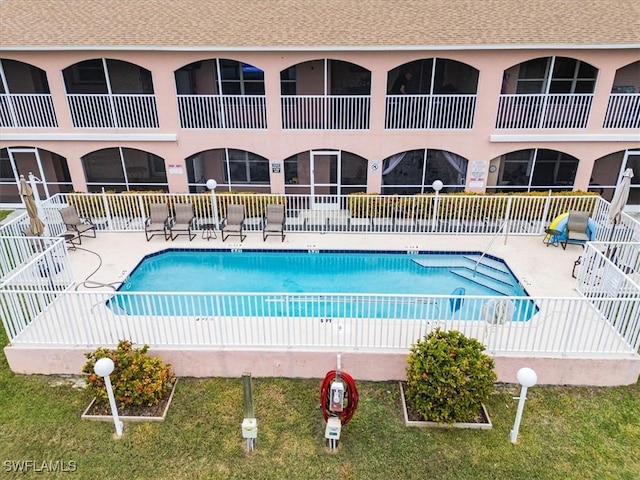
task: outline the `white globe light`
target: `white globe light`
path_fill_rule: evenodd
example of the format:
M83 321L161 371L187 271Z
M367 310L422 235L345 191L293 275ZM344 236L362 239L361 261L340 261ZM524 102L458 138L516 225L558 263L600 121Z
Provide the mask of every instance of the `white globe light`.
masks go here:
M435 180L432 184L432 188L437 192L438 192L442 189L444 185L442 181L440 180Z
M217 183L215 179L208 179L206 182L206 186L208 189L213 191L217 187Z
M94 370L97 375L104 377L109 375L113 372L114 368L114 362L109 358L101 358L96 361L94 366Z
M527 367L525 367L518 370L517 375L517 379L520 384L525 387L531 387L535 385L537 381L537 376L536 372L532 369Z

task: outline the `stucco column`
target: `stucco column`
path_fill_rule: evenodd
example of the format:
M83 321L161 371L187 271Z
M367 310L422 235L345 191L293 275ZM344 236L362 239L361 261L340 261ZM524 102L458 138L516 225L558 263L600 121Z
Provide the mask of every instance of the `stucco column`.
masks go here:
M484 68L481 64L480 68L481 72L478 79L478 84L476 105L474 121L474 129L476 138L485 138L489 143L490 135L496 130L494 129L500 98L500 93L503 73L503 69L498 66L491 68ZM468 164L466 180L466 191L478 193L485 193L487 186L487 180L489 177L489 169L491 158L468 158Z
M603 128L606 113L612 87L616 73L616 69L600 69L598 73L598 80L595 87L589 118L587 126L587 130L592 131L597 131Z
M394 135L392 131L385 131L384 127L386 104L387 82L387 71L382 64L380 67L371 71L371 93L370 128L368 138L375 138L382 139L389 135ZM382 162L385 158L370 158L367 170L367 193L380 193L382 184Z
M177 102L177 93L174 74L171 63L162 62L160 57L153 58L152 77L158 117L159 127L155 132L176 134L178 140L181 132ZM188 179L186 171L185 158L181 155L165 156L164 159L169 191L173 193L179 193L188 192ZM173 151L179 152L179 148Z
M282 114L280 104L281 93L280 86L280 72L277 65L264 71L265 90L266 100L266 115L268 131L273 135L282 135ZM285 193L284 159L278 158L269 158L269 164L271 191L273 193Z

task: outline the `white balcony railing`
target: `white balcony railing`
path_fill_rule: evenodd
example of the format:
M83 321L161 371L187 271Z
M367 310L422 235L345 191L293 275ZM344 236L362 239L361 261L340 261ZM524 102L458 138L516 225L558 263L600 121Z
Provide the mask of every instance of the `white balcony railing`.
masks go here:
M640 94L611 94L609 100L603 128L640 128Z
M0 94L0 127L26 127L24 128L37 127L41 128L48 127L57 127L58 125L51 94Z
M181 127L187 129L267 129L266 112L266 97L262 95L178 95L178 105Z
M586 128L589 116L593 94L505 94L500 97L496 128L501 129L579 129Z
M298 95L294 96L285 96L281 98L283 129L292 129L311 130L315 129L328 130L359 130L370 129L370 107L371 99L369 95L353 96Z
M156 100L153 94L89 94L85 95L75 94L68 94L67 97L74 127L79 128L159 128Z
M473 125L477 95L389 95L386 100L385 123L385 129L471 129Z

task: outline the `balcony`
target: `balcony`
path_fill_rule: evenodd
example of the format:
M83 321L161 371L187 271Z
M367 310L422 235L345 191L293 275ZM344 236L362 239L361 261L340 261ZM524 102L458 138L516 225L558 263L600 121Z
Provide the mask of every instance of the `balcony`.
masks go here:
M151 94L67 94L73 126L77 128L158 128L159 126L155 95Z
M266 97L262 95L178 95L178 107L181 127L186 129L267 129L266 110Z
M496 128L501 129L581 129L586 128L589 116L593 94L504 94L500 97Z
M336 95L332 96L320 95L297 95L295 96L282 96L281 101L283 129L288 130L294 129L303 130L365 130L370 128L370 111L371 97L367 95Z
M57 127L58 125L51 94L0 94L0 127L12 127L35 128Z
M603 128L608 129L614 129L621 128L623 129L640 128L640 94L635 93L625 94L610 94L609 101L604 121Z
M385 129L471 129L473 125L477 95L447 95L388 95L386 100Z

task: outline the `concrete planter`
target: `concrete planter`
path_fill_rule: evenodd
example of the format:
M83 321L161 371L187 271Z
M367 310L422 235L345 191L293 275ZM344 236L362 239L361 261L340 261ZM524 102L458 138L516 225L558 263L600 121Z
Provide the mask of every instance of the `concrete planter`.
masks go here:
M164 421L173 397L178 380L176 378L175 382L160 416L131 416L123 415L119 412L119 417L121 421L137 422ZM82 419L96 421L112 422L113 419L112 415L101 415L89 414L96 401L96 398L94 398L81 416Z
M487 411L484 405L481 406L484 417L487 421L479 423L477 422L468 423L462 422L450 424L445 424L429 421L421 421L409 420L408 412L404 392L404 386L403 382L399 382L399 386L401 395L401 399L403 411L403 415L405 426L425 428L455 428L478 429L487 430L492 428L492 424Z

